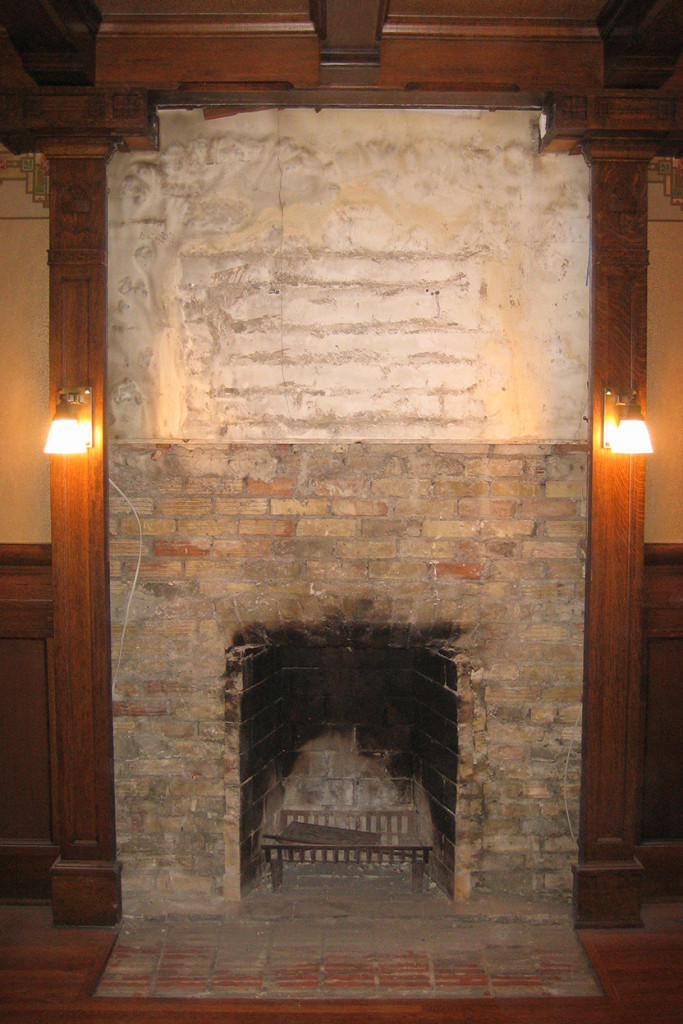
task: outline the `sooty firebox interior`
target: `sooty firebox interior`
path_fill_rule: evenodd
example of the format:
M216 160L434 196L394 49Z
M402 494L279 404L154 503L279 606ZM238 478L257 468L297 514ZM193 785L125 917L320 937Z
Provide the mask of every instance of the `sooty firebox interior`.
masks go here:
M395 833L405 829L415 840L433 847L428 872L445 892L453 896L456 794L458 778L457 706L459 678L467 669L452 628L423 631L380 627L363 623L332 622L318 629L249 630L227 653L226 696L226 725L239 731L240 879L243 894L259 881L263 871L263 836L280 830L291 818L382 832L384 843L402 841Z

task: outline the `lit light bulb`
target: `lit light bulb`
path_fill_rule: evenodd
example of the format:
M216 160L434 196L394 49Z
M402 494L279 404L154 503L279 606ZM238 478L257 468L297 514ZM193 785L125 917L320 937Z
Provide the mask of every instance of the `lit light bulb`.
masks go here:
M653 452L650 436L639 405L634 401L630 401L626 406L611 444L612 451L621 454L647 454Z
M45 454L85 454L87 450L84 432L72 407L63 396L57 406L50 428L44 450Z

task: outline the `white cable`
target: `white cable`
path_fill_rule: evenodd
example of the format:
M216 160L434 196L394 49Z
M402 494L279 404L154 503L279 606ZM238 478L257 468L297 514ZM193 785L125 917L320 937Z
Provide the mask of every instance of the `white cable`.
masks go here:
M577 841L572 826L569 812L567 796L568 778L568 772L569 762L572 751L576 733L582 713L582 707L580 707L575 721L570 740L569 747L565 764L564 775L563 791L565 810L570 834L573 841L576 845Z
M277 108L276 114L277 120L277 143L276 152L279 171L278 198L280 213L279 277L280 339L280 346L281 372L288 419L291 421L291 411L289 402L288 385L285 372L284 319L283 276L284 220L285 213L283 195L283 168L281 154L280 108Z
M135 591L141 564L143 544L143 537L141 524L139 516L135 508L130 500L117 484L109 477L109 483L125 501L133 512L137 523L139 536L139 545L137 563L135 572L126 606L123 625L119 643L118 655L113 675L113 679L112 686L115 687L121 660L124 639L126 631L131 603Z

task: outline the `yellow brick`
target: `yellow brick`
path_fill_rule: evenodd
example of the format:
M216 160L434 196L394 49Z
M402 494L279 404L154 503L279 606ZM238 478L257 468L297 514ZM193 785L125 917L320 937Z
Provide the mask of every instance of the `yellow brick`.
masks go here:
M472 520L426 520L422 526L422 532L423 538L461 538L475 535L478 531L478 521Z
M413 580L426 578L427 574L427 566L423 563L416 562L390 561L370 561L368 568L370 577L380 579L408 579Z
M163 498L158 501L157 506L162 515L176 517L181 516L185 517L194 516L209 515L212 510L212 502L210 498L188 497L174 497L170 498Z
M296 536L301 537L352 537L356 535L357 527L356 519L350 518L339 519L325 518L312 518L299 521L296 527Z
M309 516L323 516L327 511L327 500L319 498L315 499L299 500L288 498L271 498L271 515L281 515L296 516L300 515Z
M343 559L371 559L392 558L396 553L396 543L392 540L377 541L371 540L342 540L336 546L336 551Z
M156 535L160 536L175 532L176 528L176 524L173 519L163 518L146 519L142 517L141 522L142 531L144 535ZM137 521L133 517L120 520L120 533L127 535L137 535L139 531Z
M215 510L218 515L229 516L259 516L267 514L268 510L268 500L263 498L217 497L215 503Z

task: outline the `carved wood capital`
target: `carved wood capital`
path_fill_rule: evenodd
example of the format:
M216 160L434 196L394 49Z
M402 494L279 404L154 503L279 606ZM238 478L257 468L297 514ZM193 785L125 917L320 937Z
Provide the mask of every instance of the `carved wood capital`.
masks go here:
M599 92L555 94L544 109L545 122L542 130L541 149L552 152L583 149L591 159L597 159L602 152L614 159L647 159L646 153L678 153L683 145L683 96L647 91L629 92L613 90L604 90Z
M156 145L157 129L155 112L146 90L67 89L54 88L32 91L0 91L0 140L13 152L38 151L46 153L51 159L61 156L108 156L119 146L150 147Z

